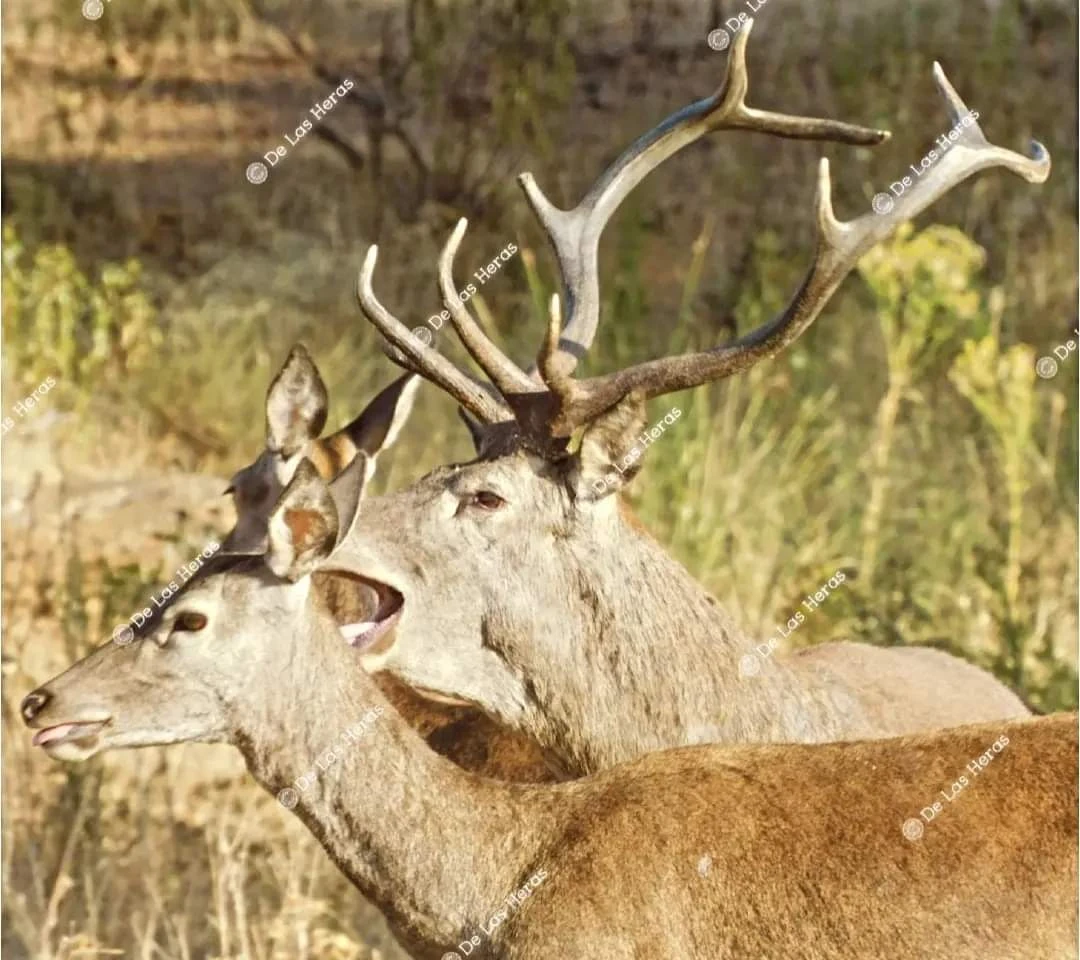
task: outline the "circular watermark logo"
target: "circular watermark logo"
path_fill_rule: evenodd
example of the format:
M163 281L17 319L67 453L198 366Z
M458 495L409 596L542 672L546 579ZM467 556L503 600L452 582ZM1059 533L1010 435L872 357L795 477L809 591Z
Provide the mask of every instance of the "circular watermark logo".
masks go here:
M917 818L910 818L902 824L902 832L904 837L910 841L917 841L924 835L924 826L922 821Z
M431 345L433 338L431 330L426 326L417 326L411 330L412 336L425 346Z
M258 185L264 183L268 178L268 168L263 162L252 162L246 169L245 174L247 179L250 183Z
M113 642L120 646L125 646L131 644L135 639L135 634L133 628L127 624L116 626L112 634L112 638Z
M760 658L753 654L746 654L739 660L739 672L741 676L748 677L756 676L760 672L761 664Z
M730 41L730 37L727 31L722 28L716 28L709 33L707 37L708 46L715 51L722 51L728 48Z
M82 14L86 20L96 21L104 15L104 3L100 0L84 0L82 7Z
M880 192L875 195L872 200L872 208L874 212L880 215L885 215L891 212L895 206L894 198L888 192Z
M284 788L277 794L277 798L280 804L287 809L293 809L299 803L299 795L296 790L289 788Z
M1037 375L1041 378L1046 379L1052 379L1057 373L1059 368L1056 360L1049 356L1043 356L1036 362L1035 367Z

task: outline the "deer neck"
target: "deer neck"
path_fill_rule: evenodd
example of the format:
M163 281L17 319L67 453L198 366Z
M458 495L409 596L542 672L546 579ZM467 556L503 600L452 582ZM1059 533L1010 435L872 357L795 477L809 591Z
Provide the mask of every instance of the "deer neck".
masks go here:
M550 687L535 681L526 721L530 733L562 759L570 775L585 775L653 750L690 743L812 741L836 738L840 714L851 707L846 693L785 663L777 654L743 632L677 560L669 556L646 532L620 518L610 536L592 538L588 546L572 545L560 568L573 572L563 588L579 606L577 615L568 618L565 611L538 613L534 603L528 610L530 632L543 641L514 646L525 676L551 675L552 642L557 642L560 670ZM545 659L527 663L531 654ZM759 668L748 676L747 664Z
M255 778L300 818L350 881L384 913L396 932L419 955L440 957L482 926L536 868L542 828L537 821L535 803L525 808L527 788L514 793L503 785L466 773L432 752L394 710L356 662L355 655L334 630L318 626L302 657L291 658L279 673L288 683L260 705L246 704L234 738Z

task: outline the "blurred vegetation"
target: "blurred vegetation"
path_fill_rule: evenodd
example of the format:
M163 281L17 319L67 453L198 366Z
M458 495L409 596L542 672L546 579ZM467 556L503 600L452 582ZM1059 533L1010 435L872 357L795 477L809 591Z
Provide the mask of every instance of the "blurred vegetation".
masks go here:
M687 151L643 182L607 231L602 256L603 323L587 366L594 372L648 356L714 344L768 320L794 292L810 255L814 159L830 155L838 215L855 216L949 125L929 76L939 58L994 142L1014 148L1036 135L1054 155L1054 174L1041 188L997 172L972 179L865 258L817 324L784 354L733 380L656 402L656 417L677 404L684 414L629 491L634 511L748 630L766 635L839 568L848 579L792 638L802 644L846 637L870 643L938 645L987 666L1044 711L1077 707L1077 354L1044 381L1034 367L1076 328L1076 7L1046 0L964 4L824 1L762 8L750 48L751 104L889 127L894 139L876 152L724 134ZM353 303L352 284L364 247L379 240L378 294L411 326L440 309L434 281L437 252L458 215L471 217L457 273L461 279L513 240L520 250L473 302L500 340L521 361L535 354L555 279L550 256L512 178L528 168L556 204L571 206L615 152L671 110L713 89L723 60L703 40L731 4L590 3L573 0L411 0L398 4L168 0L108 4L101 20L89 25L73 3L24 3L4 8L9 109L4 116L4 407L51 374L63 388L50 402L76 419L47 443L109 458L120 473L136 448L168 469L229 474L260 449L265 388L294 339L307 341L331 390L331 423L346 421L394 373ZM402 957L309 838L237 771L207 782L197 748L62 768L29 752L14 707L40 673L41 636L54 636L54 670L105 635L205 531L167 531L136 558L85 557L73 532L38 555L5 537L5 695L4 956L58 959L120 952L146 958ZM449 403L429 389L378 481L393 488L470 447ZM356 78L356 91L257 188L242 172L345 76Z
M164 342L151 299L141 285L141 266L135 259L123 264L104 263L96 281L83 274L70 251L62 245L42 245L31 253L19 242L14 224L5 224L3 238L3 330L6 367L12 371L12 383L29 390L53 374L74 405L101 385L138 370L154 358Z

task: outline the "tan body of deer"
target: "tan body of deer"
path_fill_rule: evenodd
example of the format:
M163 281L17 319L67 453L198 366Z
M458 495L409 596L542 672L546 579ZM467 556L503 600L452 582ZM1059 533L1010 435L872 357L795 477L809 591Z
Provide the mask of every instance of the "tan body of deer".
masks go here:
M725 82L719 93L684 109L641 138L612 164L578 207L566 212L551 206L529 175L522 176L527 196L552 241L562 272L569 315L563 328L557 297L535 372L525 372L499 351L456 296L452 265L466 226L462 220L443 252L438 271L445 306L463 343L491 381L485 388L415 336L376 299L372 285L376 250L370 250L359 280L360 306L387 341L393 358L437 384L468 411L480 455L473 463L441 467L406 490L364 502L363 517L336 556L340 567L380 593L377 617L346 630L370 671L389 671L411 687L476 704L500 721L537 739L572 776L596 771L656 749L698 742L823 741L904 734L967 722L1025 716L1026 706L987 672L937 650L834 644L767 659L751 677L739 668L761 639L743 633L681 566L622 513L614 496L645 458L632 456L646 423L644 401L736 373L783 348L810 325L863 253L963 180L988 167L1002 167L1032 183L1046 180L1051 159L1038 143L1031 158L991 145L937 65L934 76L961 137L887 215L872 213L841 223L832 211L828 165L822 161L817 200L818 243L810 269L790 304L777 318L733 342L697 354L654 360L584 381L572 376L578 359L593 340L599 314L596 256L600 231L623 198L650 170L682 147L715 129L747 129L793 137L873 145L886 134L849 125L755 110L745 105L747 24L734 41Z
M268 557L224 561L180 594L151 633L128 646L106 645L26 697L21 710L37 744L59 759L82 759L102 749L193 741L226 741L239 747L257 781L274 794L305 782L293 809L359 890L383 910L400 938L421 959L468 955L489 960L756 960L784 957L788 960L1005 960L1076 957L1077 723L1075 715L969 727L906 739L811 746L699 747L660 752L571 784L507 784L477 777L436 756L386 702L374 681L355 670L355 653L341 640L335 576L319 569L338 533L335 504L312 466L304 464L271 518ZM377 717L322 773L314 774L315 760L361 719ZM937 800L942 807L917 841L905 839L901 826ZM964 772L974 779L961 796L939 797Z

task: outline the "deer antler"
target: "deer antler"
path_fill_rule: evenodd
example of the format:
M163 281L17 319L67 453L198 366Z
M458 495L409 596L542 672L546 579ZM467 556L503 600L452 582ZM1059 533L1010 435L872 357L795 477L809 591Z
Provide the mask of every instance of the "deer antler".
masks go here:
M446 244L439 261L439 281L443 301L460 340L507 402L526 433L544 433L561 401L559 395L578 362L594 340L599 315L598 242L607 222L636 185L663 161L708 133L728 129L754 130L788 138L822 140L861 145L876 145L888 139L890 133L838 121L761 111L746 105L748 78L745 55L752 19L740 30L726 65L724 80L716 93L671 115L625 150L600 176L577 207L568 211L558 209L549 202L529 172L518 177L528 200L550 240L560 265L569 317L560 337L556 331L557 349L546 353L542 370L523 371L490 340L457 295L453 277L453 263L467 224L461 219ZM415 370L416 361L405 364Z
M392 357L408 369L419 374L448 393L460 404L485 423L494 423L512 419L512 412L486 389L463 372L453 363L411 331L385 308L373 292L372 280L377 257L377 244L369 248L359 275L357 294L363 312L380 333L397 356Z
M864 146L877 145L889 139L889 132L832 120L775 113L746 106L748 79L746 49L753 24L750 18L737 34L726 64L724 79L715 93L676 112L630 145L603 173L576 208L564 211L551 205L529 172L519 175L519 181L556 254L563 280L567 319L555 355L548 360L564 377L572 373L594 338L599 316L598 244L604 228L621 203L646 176L675 153L709 133L721 130L750 130L790 139L829 141Z
M575 209L554 208L527 172L518 179L553 247L562 276L567 319L562 326L559 297L552 297L548 330L533 370L523 372L487 336L454 291L453 261L467 226L461 219L444 247L439 263L439 283L444 305L463 344L502 396L502 401L409 331L376 301L370 285L375 249L370 250L361 275L360 300L366 314L383 334L398 362L439 385L485 424L516 421L521 433L540 441L544 447L559 447L577 429L636 389L651 398L730 376L781 350L810 326L863 253L890 234L899 224L919 214L956 185L984 168L1001 166L1036 184L1049 176L1050 154L1035 140L1031 158L990 144L937 63L933 72L959 134L954 146L883 214L869 213L845 223L834 217L828 161L820 162L816 201L818 240L813 262L788 307L778 317L730 343L701 352L647 361L613 373L578 381L572 373L595 337L599 314L598 245L604 227L622 201L646 175L679 150L716 129L754 130L784 137L873 145L887 140L889 133L836 121L762 111L745 105L748 82L745 55L752 19L737 34L719 91L677 112L638 139L605 170Z
M541 385L522 370L491 341L473 318L463 301L458 296L453 278L453 262L467 227L467 220L461 217L444 247L439 260L439 283L443 303L449 314L453 325L461 341L475 361L479 364L505 398L520 393L531 393L544 389Z
M992 145L946 77L939 63L934 64L934 76L959 136L954 146L883 214L871 212L845 223L837 220L833 212L828 160L820 160L816 201L818 242L813 262L789 305L779 316L729 344L701 352L648 361L616 372L582 381L569 379L553 356L542 357L540 366L556 376L549 384L559 398L558 409L550 424L553 433L567 435L636 389L651 398L730 376L779 351L798 337L820 313L862 254L968 177L987 168L1001 166L1035 184L1047 179L1051 165L1048 151L1037 141L1032 141L1032 158ZM551 351L550 338L546 350Z

